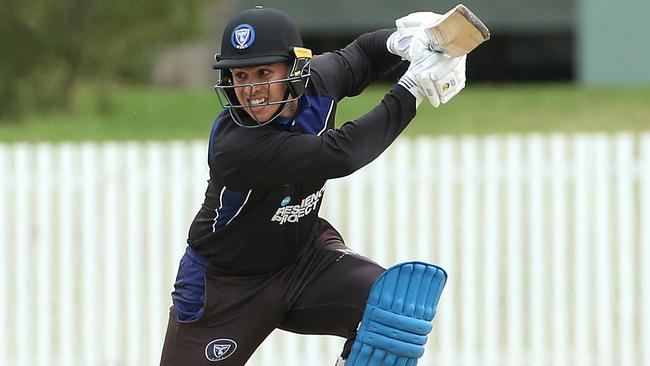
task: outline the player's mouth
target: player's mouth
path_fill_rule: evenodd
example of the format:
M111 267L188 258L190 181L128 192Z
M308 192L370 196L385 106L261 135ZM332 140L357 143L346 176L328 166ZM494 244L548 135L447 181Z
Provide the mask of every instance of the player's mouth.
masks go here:
M246 108L250 116L254 119L259 122L265 122L269 118L273 111L272 106L268 105L269 101L267 97L255 97L248 100L248 107Z
M259 98L249 99L249 104L252 111L256 112L261 110L265 107L268 106L268 99L263 97Z

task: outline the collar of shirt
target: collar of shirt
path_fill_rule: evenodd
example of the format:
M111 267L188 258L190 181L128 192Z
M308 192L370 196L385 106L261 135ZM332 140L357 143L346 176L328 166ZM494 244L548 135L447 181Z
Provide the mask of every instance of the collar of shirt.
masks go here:
M299 104L298 109L293 117L288 117L278 116L272 123L280 127L284 130L290 130L291 127L295 120L303 111L307 109L310 105L309 100L304 93L298 100Z

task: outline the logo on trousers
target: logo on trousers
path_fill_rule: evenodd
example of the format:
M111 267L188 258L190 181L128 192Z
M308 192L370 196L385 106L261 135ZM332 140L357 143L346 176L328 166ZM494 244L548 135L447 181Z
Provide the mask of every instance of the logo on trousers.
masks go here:
M237 343L230 339L217 339L212 341L206 346L205 353L207 359L213 362L217 361L221 361L227 358L232 355L235 351L237 347Z

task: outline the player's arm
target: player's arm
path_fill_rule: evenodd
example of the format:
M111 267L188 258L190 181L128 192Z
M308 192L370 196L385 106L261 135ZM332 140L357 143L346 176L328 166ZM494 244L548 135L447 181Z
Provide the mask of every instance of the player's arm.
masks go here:
M337 100L350 96L355 96L359 94L370 84L393 69L403 61L400 57L388 51L386 42L395 29L383 29L361 35L354 41L343 49L318 55L313 58L311 68L312 80L324 89L328 95Z
M356 120L345 123L341 128L330 130L319 136L276 131L271 128L248 131L244 129L234 129L234 135L215 144L214 154L211 159L224 184L234 189L277 185L312 180L323 180L348 175L369 163L382 153L397 137L414 117L421 101L426 97L435 106L446 103L465 86L465 59L432 52L430 56L421 62L411 65L398 84L394 85L375 108Z
M341 128L329 130L320 136L276 131L271 129L256 130L257 135L251 138L253 132L242 129L235 130L238 135L231 136L232 146L221 140L211 158L223 184L235 189L246 189L252 187L267 187L310 180L324 180L348 175L369 163L381 154L397 137L415 116L417 107L423 98L428 98L434 105L446 102L459 92L464 84L464 64L457 59L441 54L436 54L427 61L429 66L422 70L411 66L399 83L393 86L376 107L356 120L345 123ZM450 89L447 84L455 84ZM249 141L242 146L242 141Z
M394 85L375 108L356 120L344 124L341 128L330 130L319 136L313 135L268 130L251 139L244 145L237 145L234 141L246 138L253 131L233 137L233 145L229 146L222 141L215 145L215 154L211 158L222 183L234 189L247 189L253 187L268 187L310 180L322 180L345 176L368 164L390 145L414 117L416 112L415 97L401 85Z

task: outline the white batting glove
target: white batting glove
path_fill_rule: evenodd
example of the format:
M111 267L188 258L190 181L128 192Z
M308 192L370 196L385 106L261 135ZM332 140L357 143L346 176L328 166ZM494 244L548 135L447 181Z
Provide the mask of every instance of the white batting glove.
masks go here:
M407 15L396 20L395 23L398 30L390 35L387 41L387 47L388 51L403 58L403 59L411 61L412 59L409 50L414 34L419 31L422 24L433 24L443 16L433 12L416 12Z
M425 97L428 98L432 106L436 108L452 99L456 95L465 87L466 81L465 73L466 67L466 56L452 57L441 53L429 51L428 56L418 62L411 64L409 68L399 81L398 83L411 92L416 99L416 109Z
M440 15L437 19L421 23L417 30L413 32L410 43L407 50L408 54L407 59L413 62L417 62L428 56L430 52L443 52L442 48L438 47L438 42L429 31L429 28L433 27L438 20L444 16Z

